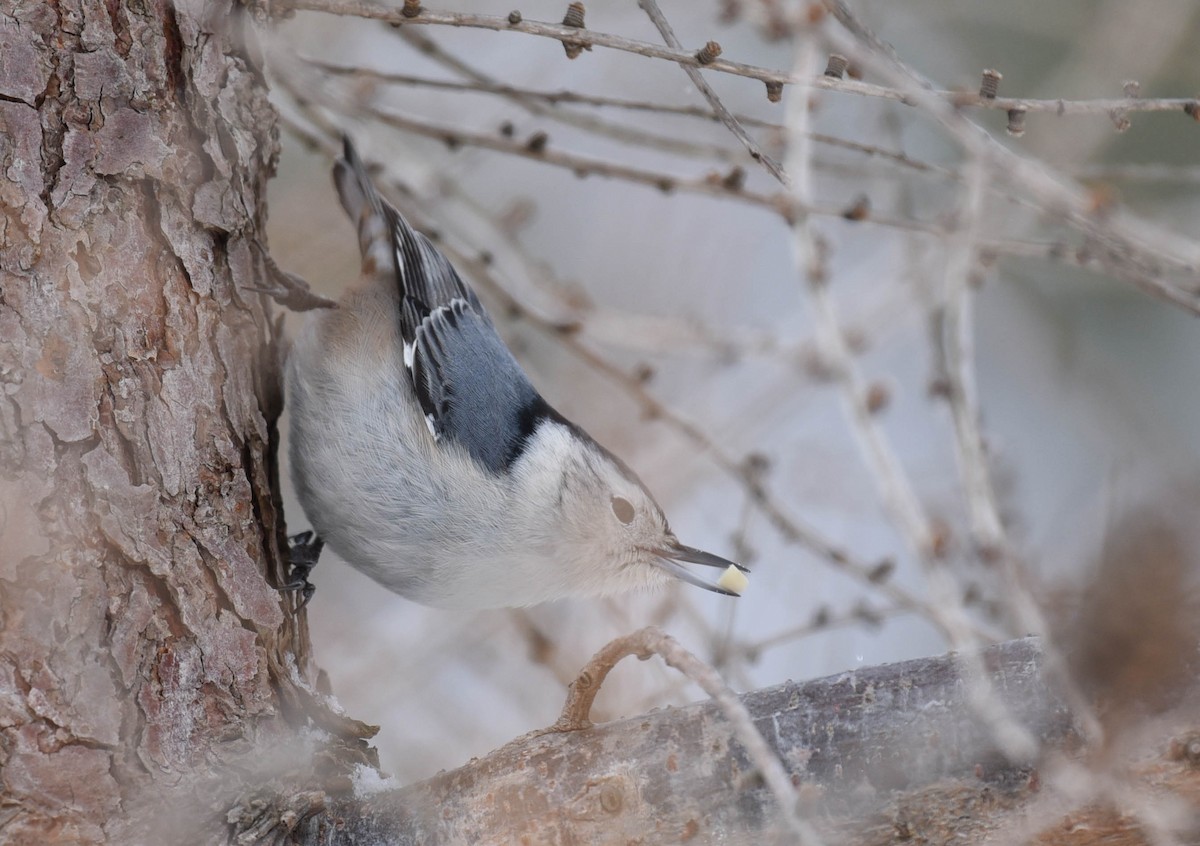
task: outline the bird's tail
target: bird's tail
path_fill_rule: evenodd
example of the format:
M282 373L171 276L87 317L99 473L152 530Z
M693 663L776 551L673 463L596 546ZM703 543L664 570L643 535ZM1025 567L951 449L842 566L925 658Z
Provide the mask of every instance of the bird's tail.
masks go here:
M385 211L385 204L348 136L343 136L344 149L343 156L334 166L333 177L343 208L357 227L364 274L372 274L392 267L392 236L389 216Z

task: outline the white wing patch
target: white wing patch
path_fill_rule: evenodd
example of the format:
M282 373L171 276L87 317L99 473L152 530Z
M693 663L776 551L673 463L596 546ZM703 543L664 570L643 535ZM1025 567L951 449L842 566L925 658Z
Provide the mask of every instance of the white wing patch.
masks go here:
M414 367L416 359L418 345L422 346L423 370L427 378L435 378L436 370L432 361L428 357L429 351L426 345L431 331L436 321L444 321L447 313L461 313L470 306L464 298L455 298L454 300L433 310L423 318L415 334L413 342L403 344L403 362L411 375L415 375ZM427 411L424 416L425 422L435 442L440 442L442 435L435 414ZM422 387L415 385L415 379L413 384L419 391Z
M405 290L407 287L405 260L400 249L397 246L394 251L396 262L396 268L401 286L401 290Z
M446 312L451 311L457 311L461 313L465 310L470 308L470 304L464 299L460 297L456 297L447 303L432 310L422 321L422 327L426 326L434 319Z

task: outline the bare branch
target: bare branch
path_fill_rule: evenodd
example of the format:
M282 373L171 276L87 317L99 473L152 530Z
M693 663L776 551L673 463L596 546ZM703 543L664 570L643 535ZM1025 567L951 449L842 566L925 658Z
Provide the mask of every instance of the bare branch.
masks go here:
M537 90L499 83L482 75L471 75L471 81L452 81L359 67L353 67L308 59L309 64L331 75L353 77L382 83L470 93L497 94L529 108L532 101L540 101L549 105L569 104L611 108L693 118L720 123L720 115L708 108L585 94L565 89L553 91ZM915 159L905 154L874 145L836 136L814 132L812 136L816 143L859 153L915 171L959 178L955 169ZM1187 172L1184 168L1163 166L1156 169L1134 167L1115 171L1113 178L1146 179L1170 179L1168 173ZM466 65L430 40L408 33L406 39L439 61L454 61L453 67L464 73ZM753 126L781 133L785 130L782 124L743 114L735 114L734 118L744 126ZM560 120L561 112L538 110L534 112ZM711 154L732 157L732 151L714 147ZM698 152L706 147L689 144L679 149ZM632 140L617 135L618 140ZM620 126L622 133L629 128ZM1200 180L1199 168L1195 179Z
M505 86L444 49L432 39L410 28L401 27L396 34L427 57L472 81L465 83L454 83L432 80L415 83L410 80L406 84L425 84L429 87L465 91L473 90L502 96L532 114L626 144L661 150L669 153L726 162L750 162L749 157L740 151L713 144L708 144L650 132L572 110L559 108L555 99L540 97ZM381 78L389 75L351 72L354 77L392 82L398 80ZM313 62L317 66L335 73L346 73L344 68ZM464 86L456 89L449 86Z
M876 419L868 387L841 332L836 307L827 285L826 248L813 231L808 215L799 214L794 217L793 230L796 259L812 308L812 317L831 365L851 427L891 520L924 569L934 600L931 619L963 657L970 701L1011 758L1029 757L1036 751L1036 739L999 703L985 670L975 657L978 644L959 589L944 562L942 544L890 443ZM788 170L793 174L792 190L799 208L807 206L812 190L809 92L802 86L789 103L789 121ZM801 36L795 62L796 77L807 78L816 56L814 38Z
M973 364L973 332L971 302L972 275L976 270L976 252L983 211L988 172L983 162L978 159L968 164L966 172L966 194L959 212L959 229L950 238L943 287L947 304L944 311L943 330L939 338L944 355L947 396L954 425L956 451L973 532L977 542L986 550L997 552L1005 545L1005 537L991 480L979 425L980 416Z
M874 66L906 91L909 100L931 116L957 140L968 153L986 163L995 178L1007 180L1022 187L1039 204L1100 245L1096 257L1108 271L1152 295L1200 315L1200 243L1109 209L1098 212L1094 196L1041 164L1006 149L985 130L965 117L955 103L938 96L928 81L899 60L879 61L880 56L894 57L894 50L858 21L841 0L824 0L825 4L860 42L847 44L847 49L869 49ZM1163 281L1160 268L1170 264L1187 274L1194 285L1192 290L1181 289Z
M654 653L699 686L714 700L732 727L733 734L746 750L748 756L775 797L784 822L800 843L820 844L820 837L797 813L796 803L797 797L790 778L776 754L766 743L745 706L714 670L683 647L673 638L656 628L648 627L609 643L592 658L571 685L562 713L550 732L571 732L590 728L589 713L595 697L611 669L623 658L633 655L644 661Z
M530 734L462 767L413 785L364 797L328 796L324 809L298 826L294 836L303 844L331 843L329 831L342 840L415 844L429 841L431 831L443 842L488 842L623 842L639 838L648 845L693 842L763 843L774 822L774 793L750 775L755 767L719 704L710 702L666 709L582 731ZM768 743L770 754L785 763L789 788L796 782L809 816L832 841L855 843L892 843L969 824L970 842L988 842L1021 822L1036 802L1051 812L1046 826L1062 826L1062 801L1025 762L1007 766L966 702L957 659L947 656L853 671L806 683L789 683L738 697ZM1025 639L989 648L981 656L1005 705L1021 715L1046 751L1069 750L1074 738L1069 713L1039 676L1040 652L1036 639ZM1184 778L1195 792L1196 775L1185 762L1153 762L1159 784ZM1103 832L1107 806L1080 812L1074 818ZM1111 840L1122 846L1138 842L1128 835Z
M780 182L786 185L787 179L778 163L760 150L756 142L751 139L742 125L723 103L696 67L689 65L682 65L689 78L704 97L722 122L747 150L753 159L757 161ZM639 0L639 5L647 14L669 46L679 48L680 44L672 28L655 0Z
M398 25L438 25L524 33L562 41L602 47L673 62L682 66L705 69L772 83L797 84L798 80L782 71L721 59L701 64L693 51L667 47L598 31L522 19L514 24L506 17L461 13L436 12L424 9L417 17L406 17L398 7L386 7L362 0L280 0L272 5L279 11L304 10L383 21ZM1110 119L1111 112L1177 112L1184 117L1187 110L1200 108L1200 100L1193 98L1125 98L1084 100L1004 98L987 99L960 91L934 89L930 86L927 93L954 107L1007 111L1016 108L1057 115L1094 115ZM913 94L905 90L851 80L821 76L810 81L811 87L861 96L892 100L914 106Z

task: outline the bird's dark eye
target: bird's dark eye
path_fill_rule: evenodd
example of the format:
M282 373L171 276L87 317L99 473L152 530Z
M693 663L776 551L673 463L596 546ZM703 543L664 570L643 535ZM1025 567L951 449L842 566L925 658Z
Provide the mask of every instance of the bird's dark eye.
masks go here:
M621 523L628 524L633 521L635 514L634 508L630 502L622 497L614 496L611 501L612 510L614 514Z

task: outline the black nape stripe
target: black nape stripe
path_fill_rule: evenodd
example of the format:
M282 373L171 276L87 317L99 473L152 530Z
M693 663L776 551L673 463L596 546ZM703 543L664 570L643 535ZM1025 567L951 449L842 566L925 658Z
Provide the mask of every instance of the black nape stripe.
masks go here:
M506 471L521 457L541 422L548 420L560 423L574 429L578 429L553 408L539 394L534 394L532 398L518 410L515 422L516 436L510 444L502 464Z
M653 502L653 497L638 476L624 461L600 444L583 429L563 416L539 395L535 395L519 412L517 420L517 428L518 436L510 446L504 461L505 471L521 457L541 422L547 420L558 423L566 427L582 441L591 445L610 460L620 471L625 478L642 489Z

